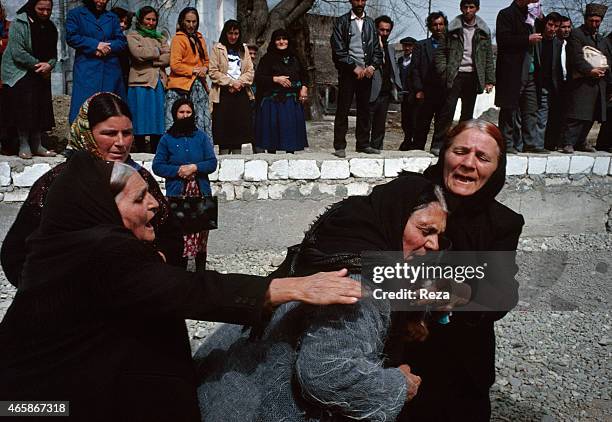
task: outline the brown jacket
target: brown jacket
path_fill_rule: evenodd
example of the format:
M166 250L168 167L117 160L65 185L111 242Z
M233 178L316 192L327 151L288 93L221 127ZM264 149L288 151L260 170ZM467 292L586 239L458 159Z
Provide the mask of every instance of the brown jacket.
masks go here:
M201 33L197 34L198 38L202 44L206 56L201 58L197 52L194 54L187 35L178 31L172 40L171 47L170 67L171 71L167 87L170 89L180 89L185 91L189 91L197 76L193 74L194 67L209 67L209 61L206 44Z
M150 87L155 89L160 78L165 88L167 80L165 69L169 64L170 60L170 53L160 54L160 49L167 46L167 41L164 37L161 41L153 38L145 37L134 30L127 35L128 46L131 56L131 63L128 82L130 87L143 86Z
M230 85L232 78L227 75L229 65L227 51L226 47L220 43L216 43L213 47L210 56L210 61L209 76L213 83L211 88L209 105L212 111L213 103L219 103L220 99L220 93L221 87ZM241 75L238 79L244 84L249 99L253 100L254 96L251 88L254 78L254 67L246 45L244 45L244 52L241 53Z

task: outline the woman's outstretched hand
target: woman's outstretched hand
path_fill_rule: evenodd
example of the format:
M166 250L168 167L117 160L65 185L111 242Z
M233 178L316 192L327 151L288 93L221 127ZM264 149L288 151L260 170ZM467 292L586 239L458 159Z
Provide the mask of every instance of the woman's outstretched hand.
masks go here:
M266 298L266 303L270 306L274 307L290 301L299 301L310 304L319 305L342 304L355 304L362 296L360 283L347 277L348 272L345 268L339 271L329 272L321 272L310 276L289 278L273 279L269 286L268 292Z

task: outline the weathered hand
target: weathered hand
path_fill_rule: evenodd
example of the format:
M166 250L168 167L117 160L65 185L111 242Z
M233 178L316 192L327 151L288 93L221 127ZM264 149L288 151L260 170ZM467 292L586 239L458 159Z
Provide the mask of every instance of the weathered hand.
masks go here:
M416 396L419 387L421 383L421 377L416 375L412 374L409 365L403 364L397 368L405 375L408 387L406 402L411 400Z
M487 93L491 93L494 87L494 85L492 84L485 84L485 92Z
M197 166L194 164L187 164L189 165L184 165L180 166L178 172L178 176L184 179L188 179L195 175L197 171Z

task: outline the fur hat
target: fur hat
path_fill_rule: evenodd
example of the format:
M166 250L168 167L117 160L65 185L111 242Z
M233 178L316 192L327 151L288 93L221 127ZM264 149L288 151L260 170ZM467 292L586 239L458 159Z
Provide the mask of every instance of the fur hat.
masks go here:
M606 5L594 3L591 3L586 5L585 16L598 16L602 18L603 19L606 13L608 8Z

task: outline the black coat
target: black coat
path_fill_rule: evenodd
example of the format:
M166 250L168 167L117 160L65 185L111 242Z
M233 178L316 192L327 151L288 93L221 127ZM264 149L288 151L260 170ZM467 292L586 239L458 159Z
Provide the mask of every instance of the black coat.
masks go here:
M349 47L351 36L351 11L335 19L332 35L330 40L334 64L339 71L345 70L352 71L356 66L349 53ZM383 61L383 51L380 45L378 33L372 18L366 16L364 20L362 31L362 39L366 66L372 66L377 69L380 67Z
M525 22L527 9L520 9L514 1L509 7L501 10L498 14L496 24L497 53L496 70L496 86L495 105L499 107L511 108L515 109L519 107L519 101L522 82L524 61L530 47L529 36L532 32L531 26Z
M7 400L69 400L71 420L86 421L184 421L199 422L195 375L185 323L186 318L251 324L259 322L269 281L261 276L223 275L214 272L192 273L164 264L156 250L125 229L109 188L110 170L102 177L90 177L106 164L101 161L96 163L84 152L86 157L80 163L78 155L71 159L66 170L58 176L49 192L40 227L28 240L29 250L17 293L0 326L0 396Z
M562 47L562 41L558 37L554 37L552 41L552 66L551 71L553 92L559 95L563 87L563 75L561 59Z
M397 59L398 67L400 71L400 77L402 84L403 91L404 95L408 95L412 97L416 94L414 87L414 78L415 68L416 56L413 51L410 64L408 66L404 66L403 63L404 58L403 55Z
M433 44L433 38L429 38L418 41L413 52L414 68L412 83L415 93L420 91L429 92L437 92L443 90L443 83L435 71L434 59L436 50Z
M608 40L601 35L597 34L594 40L583 25L573 30L568 40L566 51L568 63L568 98L566 112L566 117L572 119L592 121L600 117L602 122L606 120L607 88L612 90L612 75L609 68L605 77L597 79L587 75L592 68L583 58L582 51L583 46L592 46L606 55L609 64L612 63L612 55Z
M506 314L498 304L503 303L503 309L511 309L518 301L518 284L514 277L518 271L514 257L524 222L524 218L494 199L504 185L506 160L503 156L496 171L484 187L471 197L456 197L446 192L451 211L449 215L445 235L452 241L452 251L508 251L498 258L489 260L487 272L495 275L494 280L487 277L484 282L471 283L473 300L475 296L489 299L490 309L499 309L491 312L454 312L448 325L434 324L429 326L430 334L424 343L410 343L398 349L390 345L391 356L402 356L391 360L392 365L407 363L412 368L412 372L422 377L423 381L415 398L406 405L398 421L475 422L488 422L490 417L489 390L495 380L495 343L494 322ZM443 158L437 164L426 170L425 176L439 185L444 186L442 179ZM446 145L439 156L444 157Z

